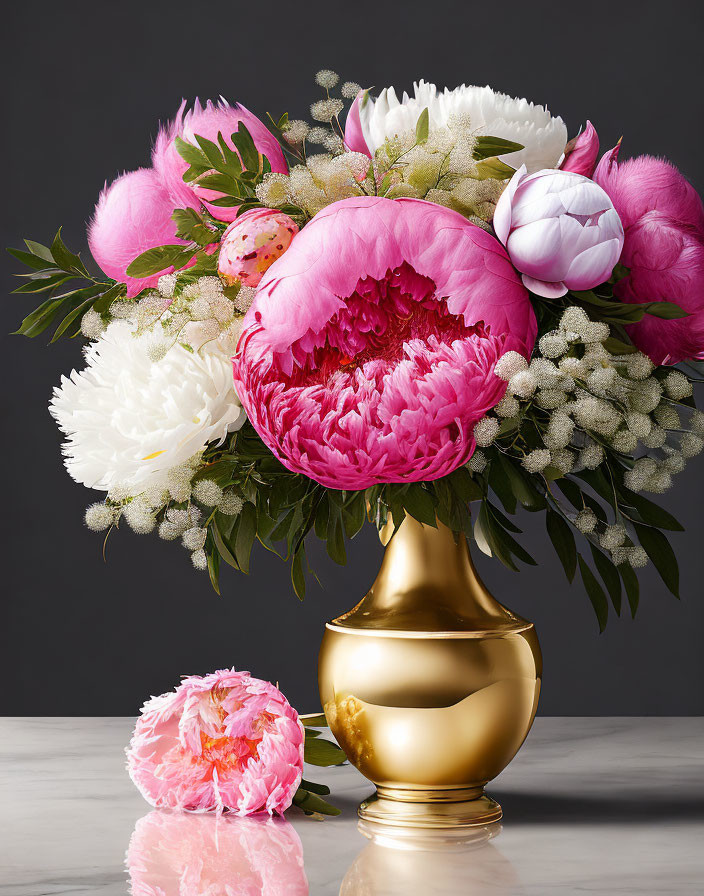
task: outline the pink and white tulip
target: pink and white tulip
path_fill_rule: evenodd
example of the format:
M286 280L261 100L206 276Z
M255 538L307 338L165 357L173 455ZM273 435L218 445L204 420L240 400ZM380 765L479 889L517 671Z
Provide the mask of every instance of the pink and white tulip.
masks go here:
M153 169L139 169L121 176L102 191L88 230L89 248L95 260L107 276L127 284L127 295L129 299L148 287L155 287L161 274L173 271L172 266L150 277L136 278L128 276L126 271L133 260L148 249L167 244L187 243L176 237L177 227L171 219L174 206L170 193Z
M289 807L300 782L303 768L304 730L296 712L277 688L244 672L223 670L204 677L194 676L187 678L173 691L151 699L146 703L138 720L127 752L128 770L133 781L147 801L155 807L201 812L227 810L242 816L263 812L282 813Z
M256 287L269 267L288 249L294 237L299 231L297 224L287 215L282 212L271 209L257 208L246 212L230 224L222 237L218 265L218 271L223 282L229 286L239 283L248 287Z
M376 483L423 481L445 476L469 460L475 448L474 425L504 396L505 384L494 372L495 362L510 349L530 357L538 329L530 298L498 240L450 209L421 200L362 197L335 202L318 213L293 241L288 251L267 270L247 315L233 365L236 388L260 437L288 469L301 473L332 489L361 489Z
M528 176L524 165L513 176L497 203L493 223L497 237L505 245L511 261L521 274L523 282L532 292L547 298L559 298L570 289L587 290L609 279L623 247L623 227L610 199L603 189L586 177L572 172L547 169Z
M247 128L259 153L267 158L273 172L287 173L288 169L283 152L276 138L256 116L239 103L231 107L222 97L217 105L208 100L204 108L197 99L192 110L185 111L185 100L181 105L175 119L160 131L153 150L152 163L170 192L177 207L198 207L201 202L216 219L223 221L234 221L237 214L237 206L226 207L213 204L215 200L222 198L223 194L216 191L200 187L195 183L184 184L183 175L189 166L177 151L175 144L176 136L197 146L196 134L216 143L220 132L227 145L235 149L230 136L238 130L241 123Z
M591 122L587 120L585 129L573 140L568 143L565 152L565 156L560 166L560 170L573 172L588 177L592 177L597 161L600 145L598 135Z

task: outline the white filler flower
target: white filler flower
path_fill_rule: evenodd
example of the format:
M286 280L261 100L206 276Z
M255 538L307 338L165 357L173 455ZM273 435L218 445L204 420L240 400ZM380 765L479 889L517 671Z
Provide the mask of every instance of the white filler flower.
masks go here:
M103 336L86 348L86 368L62 379L61 386L55 388L49 408L67 439L63 447L66 469L75 480L91 488L107 490L119 485L134 495L165 481L168 470L185 462L210 442L223 440L228 432L241 428L246 416L234 389L229 353L213 342L197 352L190 352L176 343L161 361L152 362L149 357L150 335L133 337L130 325L124 322L112 323Z
M359 104L360 121L364 137L372 154L388 139L415 129L418 118L423 109L428 108L430 131L447 126L451 119L469 117L470 130L478 135L491 135L520 143L526 148L517 152L501 156L501 160L515 168L525 164L529 173L557 165L564 151L567 140L567 128L561 117L555 117L544 107L494 91L490 87L462 86L440 92L435 85L422 80L414 84L414 96L410 97L405 92L400 102L393 87L385 88L376 100L369 96Z

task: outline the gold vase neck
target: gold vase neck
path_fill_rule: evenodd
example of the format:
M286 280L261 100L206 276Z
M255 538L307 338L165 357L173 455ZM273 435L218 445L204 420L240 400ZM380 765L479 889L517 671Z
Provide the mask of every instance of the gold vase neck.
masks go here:
M395 534L388 541L389 529L381 534L382 544L388 542L379 574L369 592L353 610L335 620L332 625L360 629L419 632L474 633L520 631L530 625L496 601L481 581L473 564L465 536L455 537L452 531L439 522L435 528L421 524L407 515Z

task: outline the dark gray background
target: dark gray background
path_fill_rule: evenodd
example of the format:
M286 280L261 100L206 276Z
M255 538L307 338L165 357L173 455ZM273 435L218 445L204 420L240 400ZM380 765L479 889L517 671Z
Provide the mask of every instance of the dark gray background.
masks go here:
M567 120L571 135L588 116L609 148L624 134L624 155L651 152L672 158L701 190L704 186L702 109L702 8L700 2L580 3L422 2L281 3L172 3L22 3L4 12L2 67L4 137L2 245L18 245L24 236L47 242L61 224L68 245L85 249L85 225L104 180L146 163L159 120L173 116L182 98L226 96L260 113L304 115L317 90L311 80L318 67L330 67L365 85L409 87L417 76L445 85L478 82L544 103ZM134 714L145 698L173 686L181 675L233 665L278 682L301 712L317 709L316 656L324 621L355 604L374 578L381 552L372 530L366 530L349 546L349 565L342 569L325 560L318 544L310 548L324 584L300 604L290 590L287 568L260 550L249 578L224 570L219 598L179 546L123 531L110 539L107 566L101 558L101 538L82 527L82 512L92 496L64 473L59 452L60 437L46 409L52 385L81 360L77 342L46 346L46 339L2 338L2 621L0 714ZM641 609L636 620L613 618L601 637L585 595L567 585L547 543L541 516L524 517L527 544L540 564L517 575L480 556L480 569L498 598L536 622L546 657L541 713L547 714L700 714L703 710L704 553L701 549L702 464L692 463L665 502L688 529L672 538L682 566L682 602L670 597L651 568L642 577ZM30 302L10 296L12 260L3 258L3 333L15 328Z

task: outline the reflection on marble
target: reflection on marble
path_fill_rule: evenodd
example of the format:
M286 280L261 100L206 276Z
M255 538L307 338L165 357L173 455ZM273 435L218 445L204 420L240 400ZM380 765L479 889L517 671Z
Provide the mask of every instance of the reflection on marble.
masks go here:
M207 860L197 871L196 847L189 846L195 864L186 863L192 878L224 873L253 874L254 894L264 893L256 875L287 872L288 894L303 896L306 878L311 896L467 896L563 896L574 893L625 894L703 894L704 871L704 718L551 719L539 717L519 755L488 789L505 809L501 829L481 830L478 843L412 841L393 831L359 831L356 807L373 789L354 768L308 769L305 777L332 786L332 800L343 809L340 817L318 822L295 810L287 813L285 823L226 824L226 850L213 817L189 816L176 828L199 830L195 838ZM130 887L124 853L153 816L126 774L123 750L134 722L129 719L0 719L0 896L127 896ZM156 854L163 819L148 838L144 874L162 874L162 881L172 881L184 863L177 849ZM171 896L171 890L147 880L149 896ZM299 868L299 839L305 868ZM272 833L272 838L261 840L260 831ZM210 896L229 892L211 888Z
M425 896L435 893L468 895L489 894L496 896L510 896L519 879L512 864L491 841L502 829L499 823L457 831L416 831L360 822L359 831L371 841L361 852L346 874L340 890L340 896Z
M309 890L303 866L303 852L300 839L292 825L283 819L245 818L207 814L185 814L156 810L140 819L130 840L126 861L132 896L201 896L205 894L245 894L249 896L307 896Z

